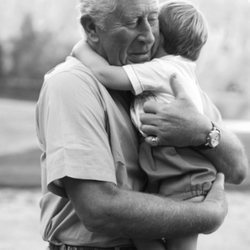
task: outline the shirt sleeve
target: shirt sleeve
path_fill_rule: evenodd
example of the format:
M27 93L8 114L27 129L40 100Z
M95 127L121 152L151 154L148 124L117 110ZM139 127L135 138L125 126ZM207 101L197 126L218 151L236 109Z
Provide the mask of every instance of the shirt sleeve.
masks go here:
M142 83L141 83L139 78L134 69L133 65L124 65L123 68L129 79L133 89L133 93L136 95L138 95L142 93L143 92L143 88Z
M171 63L166 62L162 63L160 59L153 59L152 61L144 63L135 64L127 65L123 66L123 70L124 69L130 81L134 91L135 95L141 94L144 91L157 91L172 92L168 83L171 75L176 72L176 70Z
M47 182L48 187L52 192L59 188L57 184L65 176L73 178L88 180L106 181L116 183L114 161L112 155L106 130L105 117L105 112L97 87L93 81L83 80L72 74L68 73L59 73L47 82L46 99L46 106L43 118L47 160L46 162Z

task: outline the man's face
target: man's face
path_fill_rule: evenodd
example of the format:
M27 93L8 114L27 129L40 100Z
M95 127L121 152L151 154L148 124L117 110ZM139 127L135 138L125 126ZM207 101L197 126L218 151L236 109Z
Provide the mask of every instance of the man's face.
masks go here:
M157 38L158 41L159 35L158 12L158 0L118 0L118 5L116 10L107 19L105 31L97 29L98 35L100 40L99 51L112 65L122 65L132 63L138 63L148 61L152 58L152 48Z

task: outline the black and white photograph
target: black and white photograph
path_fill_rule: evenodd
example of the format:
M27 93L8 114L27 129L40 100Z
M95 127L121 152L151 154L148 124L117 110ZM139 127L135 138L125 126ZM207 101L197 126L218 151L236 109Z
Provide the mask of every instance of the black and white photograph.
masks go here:
M0 250L236 250L250 250L249 228L250 222L250 32L250 0L32 0L0 0Z

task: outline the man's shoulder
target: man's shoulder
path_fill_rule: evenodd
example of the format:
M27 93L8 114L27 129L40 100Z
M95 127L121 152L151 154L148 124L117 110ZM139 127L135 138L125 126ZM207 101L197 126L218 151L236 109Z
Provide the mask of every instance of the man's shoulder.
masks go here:
M88 106L88 107L98 105L105 107L107 102L110 102L111 96L107 90L94 76L88 68L84 66L81 62L76 59L72 57L68 57L64 62L56 66L56 67L46 74L45 78L40 94L39 99L44 101L49 102L53 99L59 102L61 101L66 102L66 100L79 100L74 103L83 105Z
M43 87L47 89L49 92L54 91L61 91L59 92L66 91L90 91L94 93L98 93L101 85L94 76L90 70L86 67L78 60L73 57L68 56L65 61L59 64L51 70L47 72L44 78L44 82Z
M79 61L75 58L74 57L68 56L65 61L59 64L53 68L45 74L45 81L57 76L59 74L71 75L82 76L91 74L90 70L86 67Z

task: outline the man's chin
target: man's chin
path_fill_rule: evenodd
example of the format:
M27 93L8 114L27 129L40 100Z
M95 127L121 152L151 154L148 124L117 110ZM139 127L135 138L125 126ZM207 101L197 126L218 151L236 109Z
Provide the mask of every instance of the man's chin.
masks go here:
M137 55L130 55L127 61L128 64L133 64L146 62L151 60L149 59L151 59L149 54L139 54L141 55L135 54Z

